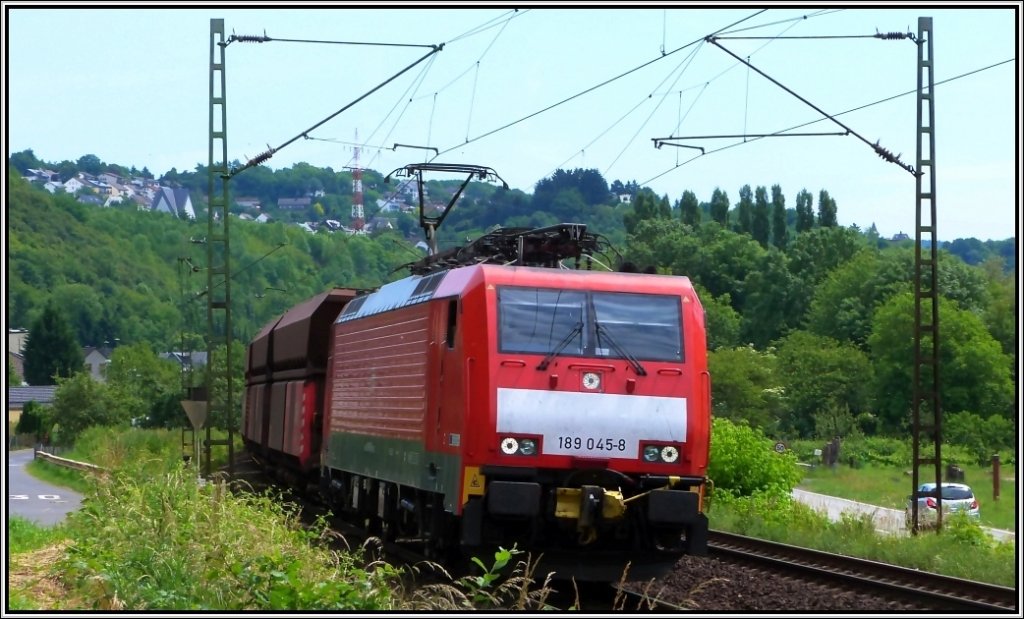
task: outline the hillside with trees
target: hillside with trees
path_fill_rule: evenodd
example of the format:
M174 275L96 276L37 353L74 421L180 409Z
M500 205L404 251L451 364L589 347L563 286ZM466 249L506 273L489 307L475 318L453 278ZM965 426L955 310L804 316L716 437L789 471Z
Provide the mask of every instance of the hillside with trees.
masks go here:
M438 234L442 250L495 227L537 227L579 221L612 240L617 251L612 268L625 261L665 274L686 275L695 283L706 311L715 415L758 426L777 438L868 434L906 435L908 421L914 241L881 239L872 226L866 231L837 225L838 202L825 190L799 190L790 209L781 186L740 186L734 203L725 189L716 189L706 202L688 190L674 200L631 182L607 181L595 170L560 170L537 183L533 195L472 181ZM23 180L21 166L46 164L20 153L8 176L8 325L30 326L51 302L65 314L79 345L138 344L157 350L203 349L205 246L196 243L206 235L205 170L166 173L159 181L189 188L198 218L190 222L128 204L107 208L83 205L67 194L52 194ZM376 171L363 171L367 219L379 214L377 201L400 200L406 209L388 215L396 220L395 229L355 235L323 230L312 233L293 224L336 216L346 222L351 203L351 173L299 164L286 170L255 167L232 181L232 197L253 196L263 201L272 223L232 222L232 318L235 338L246 342L263 324L289 307L331 286L371 288L405 275L401 266L423 255L414 245L422 238L412 201ZM982 420L1012 440L1017 333L1015 237L998 242L957 239L940 247L938 264L942 322L942 401L953 428L958 418ZM431 207L443 207L460 181L430 180L424 189ZM315 196L308 210L283 213L272 207L277 197ZM232 214L244 214L245 208L235 204Z

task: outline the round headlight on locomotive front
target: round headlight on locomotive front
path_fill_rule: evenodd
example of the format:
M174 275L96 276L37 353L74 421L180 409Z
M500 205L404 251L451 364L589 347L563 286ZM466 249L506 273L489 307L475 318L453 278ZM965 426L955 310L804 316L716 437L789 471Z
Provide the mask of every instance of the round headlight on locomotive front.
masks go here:
M536 443L534 439L525 438L520 440L520 452L522 455L529 456L536 454Z
M673 446L669 445L662 448L661 451L661 458L664 462L671 463L675 462L679 456L679 452L677 448Z
M516 453L519 448L519 443L515 438L509 437L505 437L501 442L501 448L502 452L508 455L512 455Z
M643 457L645 461L650 462L654 462L658 461L660 451L658 447L653 445L648 445L644 447L643 453Z

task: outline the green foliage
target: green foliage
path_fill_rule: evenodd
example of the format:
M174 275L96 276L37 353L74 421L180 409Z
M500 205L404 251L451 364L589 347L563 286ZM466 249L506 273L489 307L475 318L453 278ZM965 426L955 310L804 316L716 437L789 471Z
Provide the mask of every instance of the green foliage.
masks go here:
M776 427L783 392L776 375L776 360L774 354L758 352L751 346L731 348L721 348L708 354L708 365L712 380L712 392L713 412L716 417L729 419L735 422L743 422L772 431Z
M854 416L866 411L870 407L872 369L867 356L854 346L804 331L794 331L778 342L776 355L778 375L785 394L781 424L783 430L802 437L809 437L815 429L815 415L824 412L834 415L842 408ZM847 436L850 430L832 427L826 435L818 434L819 437L830 438L836 434Z
M645 188L637 193L632 202L632 210L623 214L623 223L627 234L634 234L643 222L654 220L667 220L671 218L670 211L666 212L663 202L650 190Z
M63 526L59 525L51 527L45 527L19 516L9 514L8 518L7 529L8 552L12 554L18 554L50 546L64 538L65 534Z
M751 224L751 235L756 242L763 248L767 247L769 243L771 234L770 221L770 210L766 188L762 186L758 186L755 190L755 196Z
M994 453L1013 453L1016 439L1016 431L1013 420L995 413L985 418L972 412L961 411L961 412L945 414L943 420L943 438L946 443L959 446L968 451L976 463L983 464L989 463Z
M1014 397L1010 360L987 331L976 314L959 309L952 303L940 298L939 311L941 318L940 362L943 369L940 396L944 409L953 411L970 410L985 415L996 413L1009 415ZM886 431L896 431L905 428L909 421L913 381L912 368L906 361L913 358L913 297L910 293L896 296L878 309L869 341L876 376L875 389L878 412ZM931 345L927 340L922 345L922 350L929 350Z
M987 260L981 265L989 300L982 313L983 320L991 334L1001 345L1005 354L1017 355L1017 305L1016 276L1015 272L1005 273L1005 261L1000 257L994 257Z
M161 213L86 207L68 196L51 195L28 184L9 167L8 224L9 287L8 314L11 325L30 325L51 298L61 306L79 344L101 345L119 339L122 344L147 343L157 351L177 350L186 334L188 348L202 347L198 334L205 332L206 296L196 296L206 285L204 247L191 244L188 239L206 236L205 222L186 222ZM321 234L311 235L294 226L237 221L231 226L232 308L233 337L244 342L284 309L336 285L370 289L403 275L392 272L411 258L403 241ZM259 297L269 286L287 292ZM185 256L199 270L183 269ZM196 185L206 192L206 179Z
M754 205L753 200L753 194L749 185L743 185L739 190L740 199L736 206L737 216L737 223L734 229L736 232L744 234L751 234L752 230L752 217Z
M30 434L34 436L36 441L40 441L49 428L52 423L52 419L49 413L49 408L34 401L30 401L25 404L14 431L17 434Z
M501 576L503 570L507 567L513 556L523 554L514 545L512 549L499 548L494 554L494 563L489 567L478 557L471 557L471 561L480 568L482 574L475 576L465 576L456 582L465 587L475 607L480 608L481 606L494 608L499 606L500 602L495 596L492 590L494 584Z
M145 343L118 347L114 351L106 372L107 384L114 398L118 399L128 411L129 419L145 427L181 427L187 423L179 403L182 398L181 389L180 367L176 362L162 359Z
M940 534L925 534L916 536L883 534L876 532L874 524L868 515L843 514L837 521L830 521L826 515L785 497L768 497L761 495L739 497L724 494L716 496L709 512L714 528L792 545L830 552L968 579L1013 587L1017 580L1016 546L1012 543L993 542L974 522L951 519Z
M736 496L750 496L761 494L769 501L789 497L800 478L795 456L789 452L781 453L774 452L774 441L769 439L758 429L742 424L735 424L726 419L717 418L713 420L712 430L711 451L709 459L708 476L714 483L716 494L722 492Z
M679 210L681 222L694 228L700 225L701 218L698 199L692 191L687 190L683 192L682 197L679 203Z
M901 276L895 281L880 277L880 261L877 251L864 248L846 262L838 266L827 275L814 292L807 319L808 329L817 334L864 347L872 327L872 315L878 304L898 289L908 289L907 279Z
M748 496L737 496L731 493L716 493L710 505L709 516L716 530L728 531L743 535L780 541L787 538L788 532L826 529L828 526L828 519L826 515L815 511L788 496L758 492Z
M831 198L829 194L826 190L822 189L819 194L818 207L818 217L817 224L821 227L835 227L837 224L837 208L835 200Z
M805 188L797 194L796 201L796 229L798 234L804 233L809 231L814 227L813 202L813 196Z
M112 473L81 510L68 516L68 527L74 542L60 565L66 579L98 608L110 607L115 599L129 610L380 610L390 608L396 572L384 566L371 573L358 568L356 554L337 554L318 547L317 541L327 534L323 520L310 531L299 526L295 513L271 495L232 495L220 482L197 486L193 473L183 467L157 476L140 477L130 466Z
M717 187L713 191L710 203L710 212L712 220L723 227L728 227L728 217L730 202L726 192Z
M739 339L741 319L738 313L732 308L730 296L727 294L720 298L716 298L699 284L694 284L698 296L705 311L707 338L707 347L709 351L734 347L739 344Z
M32 385L51 385L60 377L68 377L82 370L84 363L82 351L66 318L55 301L50 301L44 308L41 315L31 326L25 345L25 380Z
M742 340L762 349L783 334L798 325L806 307L807 299L804 285L787 268L785 255L772 246L761 261L760 267L749 272L742 285L747 295L742 312Z
M787 220L785 204L785 199L780 186L776 184L771 187L772 215L772 223L771 227L772 233L772 243L776 248L785 249L789 242L789 234L787 226Z
M120 400L117 396L107 385L94 381L87 373L80 373L68 378L59 379L52 406L52 419L59 428L59 443L65 445L73 444L79 435L87 428L94 426L114 426L123 424L127 425L131 418L131 404Z
M21 386L23 380L12 363L7 366L7 387L16 387Z
M808 229L798 234L788 247L786 253L790 270L812 290L835 268L847 262L861 250L867 248L864 237L854 229L842 227Z

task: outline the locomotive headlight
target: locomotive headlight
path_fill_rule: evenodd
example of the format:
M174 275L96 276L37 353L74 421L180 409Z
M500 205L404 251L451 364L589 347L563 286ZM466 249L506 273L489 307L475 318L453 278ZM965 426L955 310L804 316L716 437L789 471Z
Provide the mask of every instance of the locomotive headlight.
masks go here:
M536 454L536 443L533 439L525 438L520 441L520 452L522 455L529 456Z
M670 445L662 448L660 454L663 461L667 463L673 463L678 459L679 453L678 449L675 447Z
M502 441L500 446L503 453L507 455L512 455L516 453L519 448L519 443L515 438L509 437L505 437Z
M643 453L643 457L645 461L650 462L654 462L658 461L660 451L658 447L654 445L648 445L644 447Z

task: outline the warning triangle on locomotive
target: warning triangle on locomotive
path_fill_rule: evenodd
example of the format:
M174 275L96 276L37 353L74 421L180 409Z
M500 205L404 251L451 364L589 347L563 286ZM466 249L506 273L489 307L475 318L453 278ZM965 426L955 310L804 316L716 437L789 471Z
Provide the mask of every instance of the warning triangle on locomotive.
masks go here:
M666 573L682 554L707 554L708 521L705 512L711 413L704 310L688 277L611 270L596 256L607 242L577 222L536 229L498 228L459 248L438 252L435 232L472 179L504 183L492 169L471 164L410 164L389 174L419 182L419 217L431 251L424 259L407 265L411 275L369 291L336 287L299 304L265 326L248 345L242 435L254 458L290 479L314 488L334 513L359 523L386 542L415 542L428 557L485 556L498 547L527 549L542 558L540 569L566 579L617 581L628 562L630 577L643 578ZM423 172L468 175L439 216L424 213Z

